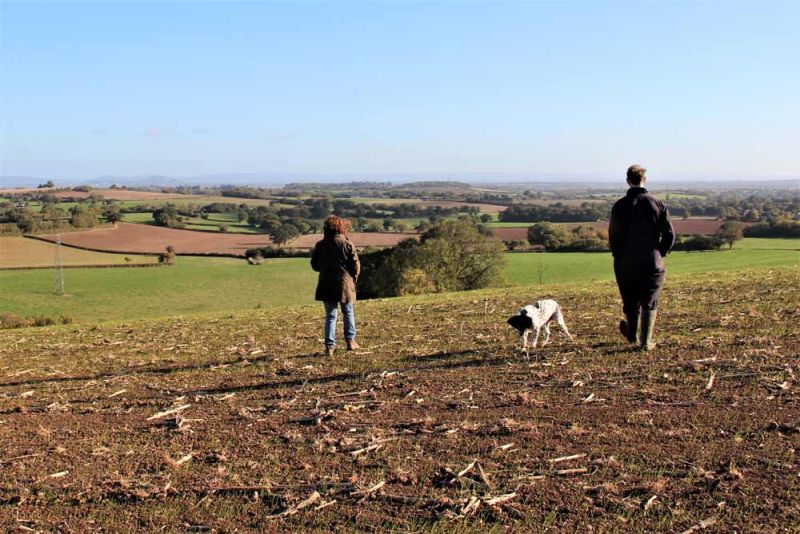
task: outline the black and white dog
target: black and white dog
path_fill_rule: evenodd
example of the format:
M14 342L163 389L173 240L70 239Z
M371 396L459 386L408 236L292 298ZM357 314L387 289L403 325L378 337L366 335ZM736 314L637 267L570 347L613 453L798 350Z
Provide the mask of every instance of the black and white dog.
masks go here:
M522 350L528 350L528 337L531 332L535 330L535 336L533 342L533 349L537 346L540 331L544 329L545 336L542 346L548 343L550 336L549 322L556 321L570 341L574 341L565 324L564 318L559 305L555 300L548 299L541 300L521 308L517 314L509 318L506 322L518 331L522 341Z

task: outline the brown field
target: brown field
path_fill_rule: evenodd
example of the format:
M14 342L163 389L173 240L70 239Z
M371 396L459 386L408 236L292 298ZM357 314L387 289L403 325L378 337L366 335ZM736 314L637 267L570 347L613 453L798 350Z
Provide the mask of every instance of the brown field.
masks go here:
M393 205L400 204L410 204L421 208L432 207L456 208L466 206L477 207L481 213L498 213L507 209L507 206L482 203L474 203L458 201L436 200L420 200L411 198L407 199L381 198L373 199L360 199L361 203L370 205L379 204Z
M362 350L320 358L321 305L201 317L0 331L0 530L7 532L584 532L794 532L800 523L800 325L796 288L800 280L797 268L670 278L660 306L657 350L637 353L615 333L620 304L613 284L548 287L546 295L557 296L576 341L570 344L555 330L551 344L532 353L529 362L516 350L518 340L504 319L526 301L517 288L357 303Z
M2 236L0 240L0 269L5 268L36 267L53 266L55 257L55 245L38 240L27 238ZM81 250L68 247L62 247L62 261L64 265L102 265L155 263L157 258L150 256L128 256L132 261L128 262L125 255Z
M704 219L673 219L672 221L675 232L682 235L709 235L715 233L724 221L702 218ZM506 240L527 240L527 228L535 223L519 223L524 226L514 227L500 227L492 228L493 235L495 239ZM570 227L574 227L582 225L588 225L598 229L604 230L608 230L608 222L577 223L564 223Z
M247 249L266 247L273 245L267 234L219 233L174 229L150 225L120 222L116 227L72 232L62 234L62 241L65 245L101 251L132 253L161 253L169 245L173 246L178 254L214 254L244 256ZM394 246L402 240L417 235L408 233L361 233L355 232L348 235L358 248ZM311 248L323 236L319 234L309 234L299 237L284 247L295 249ZM50 241L55 241L56 236L51 234L39 236Z
M349 238L357 248L372 247L382 247L395 246L401 241L408 238L417 238L419 234L411 233L369 233L354 232L347 234ZM288 248L312 248L318 240L322 239L322 234L308 234L299 237L288 244Z
M263 247L273 245L267 234L243 234L203 232L165 228L151 225L126 223L122 222L117 227L70 232L62 235L62 242L66 245L100 251L127 253L160 253L169 245L173 246L178 254L215 254L243 256L247 249ZM418 236L412 233L363 233L355 232L348 235L358 248L394 246L404 239ZM678 234L711 234L720 226L721 221L706 219L672 221ZM527 226L492 228L493 238L499 240L527 240ZM309 234L300 237L284 246L290 249L310 249L321 238L321 234ZM607 229L607 222L586 223L601 229ZM55 241L55 235L42 235L44 239ZM577 222L568 226L578 226Z
M267 246L271 244L269 236L262 234L241 234L201 232L168 228L150 225L125 223L121 222L115 227L62 234L62 242L67 245L103 251L134 253L161 253L169 245L173 246L178 254L219 254L243 256L247 249ZM50 240L55 240L55 235L44 235L40 237Z
M59 190L56 188L30 188L26 189L0 189L0 195L6 194L39 193L51 193L55 196L61 198L74 198L76 199L87 198L92 194L98 194L109 200L148 200L171 199L186 199L203 198L192 195L186 195L175 193L168 193L114 189L93 189L89 192L66 190Z
M585 203L601 203L606 201L609 199L588 199L583 198L579 199L527 199L520 202L522 204L528 205L549 206L560 203L565 206L578 207Z

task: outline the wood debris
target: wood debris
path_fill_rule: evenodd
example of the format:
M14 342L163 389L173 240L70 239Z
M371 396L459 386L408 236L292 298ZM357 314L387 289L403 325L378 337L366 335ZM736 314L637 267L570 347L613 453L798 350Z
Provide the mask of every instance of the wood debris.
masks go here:
M192 405L186 404L181 406L157 413L147 418L147 420L154 420L159 419L165 417L169 415L175 414L187 409Z

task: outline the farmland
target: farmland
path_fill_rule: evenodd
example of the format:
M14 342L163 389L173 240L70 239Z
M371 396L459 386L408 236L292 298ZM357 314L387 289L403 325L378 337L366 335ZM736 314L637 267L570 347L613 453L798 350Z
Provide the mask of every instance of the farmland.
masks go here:
M364 302L358 306L363 351L320 359L318 305L97 325L76 325L0 332L0 528L45 531L118 530L155 531L475 531L683 531L703 524L719 531L780 531L800 523L800 463L797 455L800 409L796 376L800 372L797 288L800 270L790 268L698 277L672 276L661 309L656 352L634 353L614 333L619 304L613 286L549 285L541 295L558 296L577 342L571 345L558 336L528 362L513 349L518 340L505 325L506 315L528 301L517 288Z
M92 250L125 253L160 253L168 246L173 246L179 254L214 254L243 256L247 249L264 247L272 245L270 237L262 233L218 232L219 224L236 224L223 221L224 215L216 214L207 221L198 218L190 228L209 230L204 232L169 228L146 224L120 223L116 226L65 233L62 237L62 242L68 245ZM412 233L372 232L352 232L349 237L359 247L376 246L380 247L393 246L402 240L417 235ZM706 219L675 220L674 224L677 234L711 234L721 225L721 221ZM516 227L497 227L492 229L494 238L500 240L512 240L527 241L527 225ZM294 239L285 246L290 249L310 249L315 242L321 238L321 234L307 234ZM607 222L588 223L597 228L607 229ZM54 241L56 235L46 233L42 238ZM568 226L578 226L576 222Z
M119 223L116 227L72 232L62 235L62 242L68 245L96 250L130 253L156 253L164 251L167 246L173 246L178 254L222 254L243 256L247 249L268 246L271 242L269 236L263 234L255 235L200 232L147 225ZM43 235L44 239L55 240L55 235Z
M699 218L694 219L681 219L673 220L672 223L676 234L687 235L710 235L715 233L724 222L716 219ZM504 223L489 223L496 238L504 240L527 240L527 228L533 225L533 223L521 223L508 222ZM581 223L556 223L573 227L581 225L587 225L599 229L606 230L608 227L608 222L604 221L603 222Z
M316 277L305 258L269 259L264 266L251 266L239 259L179 257L177 266L159 269L71 269L65 274L67 293L63 298L51 295L52 273L45 271L20 271L0 273L0 309L24 316L42 314L56 316L67 315L83 323L99 320L121 320L249 309L312 302ZM613 279L610 253L508 253L505 272L507 283L527 287L526 294L540 294L540 279L542 284L564 283L610 285ZM673 275L733 271L756 267L780 268L800 265L800 246L795 239L744 239L731 250L715 252L674 252L667 257L670 284Z
M20 237L10 237L0 236L0 268L42 267L54 265L55 245L37 240ZM119 265L150 264L155 262L156 258L149 256L130 256L81 250L63 246L61 252L63 265L67 266L84 265Z
M37 188L35 189L0 189L0 196L5 195L16 195L28 193L41 194L51 194L59 198L72 199L88 199L92 194L99 195L108 200L129 201L158 200L177 200L181 199L192 198L192 195L185 195L177 193L166 193L150 191L142 191L122 189L94 189L87 191L65 190L61 190L53 188Z
M242 234L192 231L155 226L125 223L119 223L116 227L66 233L62 235L62 242L67 245L101 251L132 253L156 253L164 251L167 246L173 246L178 254L244 256L247 249L262 248L273 244L267 234ZM403 239L416 236L416 234L400 233L362 233L354 232L349 235L351 240L357 247L376 246L393 246ZM307 234L299 237L289 244L288 248L310 248L321 238L321 234ZM53 242L57 238L54 234L40 236Z

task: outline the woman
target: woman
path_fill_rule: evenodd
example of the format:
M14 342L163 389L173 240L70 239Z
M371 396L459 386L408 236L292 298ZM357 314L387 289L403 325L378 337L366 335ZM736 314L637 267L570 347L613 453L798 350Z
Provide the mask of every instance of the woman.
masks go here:
M316 243L311 260L312 269L320 273L316 290L315 299L324 303L326 315L324 331L325 335L326 356L332 356L335 351L335 331L339 305L341 304L344 320L344 331L348 350L357 350L359 346L355 339L356 333L355 317L353 305L356 299L356 282L360 272L360 264L356 249L346 236L350 223L346 220L331 214L324 222L324 238Z

